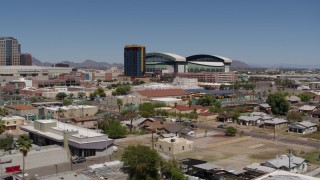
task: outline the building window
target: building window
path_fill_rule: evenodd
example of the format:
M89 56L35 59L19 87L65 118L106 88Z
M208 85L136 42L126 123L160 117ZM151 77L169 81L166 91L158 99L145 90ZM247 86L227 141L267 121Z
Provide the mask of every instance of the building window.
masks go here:
M9 122L7 122L7 125L9 125Z
M171 151L171 147L167 148L170 150L168 151Z
M184 150L184 146L182 146L182 150Z
M16 124L16 121L14 121L14 124Z

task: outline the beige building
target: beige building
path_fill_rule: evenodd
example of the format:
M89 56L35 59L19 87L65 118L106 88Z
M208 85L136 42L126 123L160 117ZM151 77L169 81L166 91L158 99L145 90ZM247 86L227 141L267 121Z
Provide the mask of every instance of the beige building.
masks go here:
M114 108L118 108L118 104L117 103L118 99L121 99L123 103L123 105L129 104L133 104L137 105L141 104L143 100L142 96L138 95L134 95L118 96L113 96L110 95L106 96L106 101L100 102L102 103L108 107Z
M1 118L2 121L4 121L5 127L5 132L8 133L16 132L20 130L19 127L25 123L25 118L18 116L9 116Z
M57 107L59 106L51 107L45 107L44 110L45 115L56 119L61 118L77 118L90 116L94 116L98 111L98 107L97 106L81 105L77 106L69 105L71 106L67 106Z
M177 137L174 137L170 138L166 138L160 139L156 142L154 146L158 151L170 154L176 154L185 152L193 150L193 142L189 140L182 138Z
M98 129L98 125L97 118L93 117L84 117L80 118L72 118L71 120L72 124L77 126L91 129Z
M31 105L19 104L15 105L9 105L4 107L8 110L9 115L13 115L25 117L27 115L34 114L32 115L37 115L39 114L39 110Z

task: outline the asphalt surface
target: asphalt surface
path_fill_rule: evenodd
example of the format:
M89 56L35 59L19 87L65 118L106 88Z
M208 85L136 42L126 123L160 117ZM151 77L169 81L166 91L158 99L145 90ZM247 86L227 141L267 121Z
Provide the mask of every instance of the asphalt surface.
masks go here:
M315 140L303 139L299 139L276 134L275 138L274 140L274 135L266 134L259 133L253 132L244 131L244 133L243 135L251 136L251 137L260 139L273 140L284 143L300 145L303 145L319 149L320 147L320 141ZM218 131L219 132L223 132L226 130L224 129L223 129L208 125L204 125L200 124L197 126L202 129Z

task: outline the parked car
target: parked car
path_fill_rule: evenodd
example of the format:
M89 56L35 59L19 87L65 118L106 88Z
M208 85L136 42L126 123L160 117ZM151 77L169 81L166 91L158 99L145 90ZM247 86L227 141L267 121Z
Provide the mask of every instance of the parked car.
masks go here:
M73 162L71 163L75 164L79 163L86 162L86 158L84 157L77 157L71 161Z
M217 128L226 129L226 125L224 124L220 124L222 125L218 125Z

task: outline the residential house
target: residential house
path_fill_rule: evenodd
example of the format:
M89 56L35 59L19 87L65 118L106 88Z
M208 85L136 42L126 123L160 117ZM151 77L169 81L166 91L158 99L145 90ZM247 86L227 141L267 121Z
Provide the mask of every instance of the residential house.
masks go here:
M189 140L182 138L177 137L174 137L170 138L161 138L154 144L154 148L159 151L162 152L170 154L176 154L191 151L193 150L193 142Z
M267 103L261 103L263 104L259 104L259 111L264 112L270 114L271 112L271 106Z
M264 124L262 124L264 128L279 128L286 127L288 123L288 121L284 119L277 118L273 118L275 119L266 120L262 123Z
M165 133L164 128L167 126L171 125L171 123L166 123L158 121L148 121L143 124L143 128L149 131L154 132L158 134L163 134ZM174 133L173 135L175 135Z
M318 111L313 111L309 113L313 118L315 118L320 119L320 110L316 110Z
M232 118L231 114L225 113L221 113L223 114L218 115L216 119L218 120L216 121L224 122L225 123L229 123L233 122L233 116Z
M286 96L286 100L287 100L292 104L300 103L301 102L301 98L297 96L291 95L290 96Z
M301 112L307 113L311 113L311 112L316 110L316 106L306 105L304 105L300 107L299 110Z
M138 128L143 127L144 124L148 122L153 122L156 120L153 118L140 118L136 120L133 120L132 122L133 130L137 130ZM131 124L131 120L127 120L125 121L121 121L121 123L125 125L129 128L130 128Z
M195 159L189 158L185 158L187 159L183 159L178 162L181 164L182 171L185 173L192 172L192 169L194 165L197 165L207 163L206 161Z
M244 125L247 126L251 125L254 126L259 124L260 122L260 116L240 116L238 119L240 125Z
M245 172L246 170L245 174L248 179L253 179L260 176L265 174L268 173L275 171L277 169L271 168L273 167L264 166L259 163L253 163L249 165L244 168Z
M164 131L167 133L172 133L178 135L178 134L182 135L189 136L193 134L194 134L194 132L191 127L183 126L179 124L171 124L169 125L165 127L164 126Z
M295 156L291 154L287 155L282 155L280 156L262 163L260 164L263 166L269 167L278 170L283 170L296 173L301 173L306 172L308 167L305 159L298 157Z
M299 122L288 125L289 129L288 128L288 132L294 133L305 134L311 133L317 131L317 124L312 123L308 121L301 121L303 122Z

